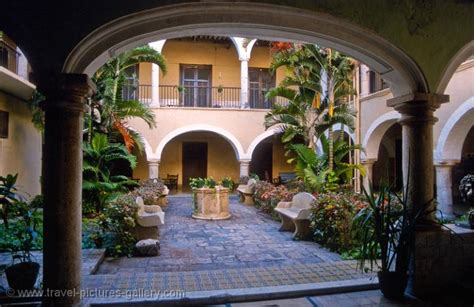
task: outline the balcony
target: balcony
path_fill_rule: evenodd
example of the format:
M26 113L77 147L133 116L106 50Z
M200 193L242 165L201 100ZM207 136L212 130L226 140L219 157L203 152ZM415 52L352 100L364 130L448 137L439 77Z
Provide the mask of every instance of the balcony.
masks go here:
M241 108L241 89L238 87L228 87L188 86L166 85L160 85L155 93L151 85L128 85L123 87L123 98L129 100L138 100L146 104L155 106L159 104L153 100L158 100L160 107L174 107L197 108L215 108L236 109ZM250 88L248 100L250 109L269 109L273 103L286 104L285 100L279 97L271 100L265 98L266 89L254 89Z
M16 74L18 73L18 66L19 54L15 49L0 38L0 66L1 66Z

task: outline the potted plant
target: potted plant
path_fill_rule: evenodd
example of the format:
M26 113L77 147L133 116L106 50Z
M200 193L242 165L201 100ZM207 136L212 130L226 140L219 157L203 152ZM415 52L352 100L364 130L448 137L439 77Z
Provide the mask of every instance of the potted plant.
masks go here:
M18 218L15 224L15 229L12 230L15 238L9 245L9 249L12 253L12 264L5 269L5 272L10 288L17 290L32 289L36 283L38 276L40 267L39 263L32 261L31 251L37 239L38 235L36 230L41 219L40 214L36 212L36 208L34 208L25 202L17 201L12 207L12 211Z
M16 187L16 182L18 178L18 174L13 175L9 173L6 177L0 176L0 207L3 221L6 228L8 229L9 224L8 219L9 212L11 208L10 207L16 202L23 199Z
M231 177L224 177L221 182L221 185L226 188L227 188L231 191L233 191L234 185L234 183Z
M468 221L471 229L474 229L474 209L470 209L468 212Z
M220 95L222 93L224 89L223 85L219 84L217 87L217 91Z
M193 202L194 208L192 218L211 220L227 219L231 217L229 210L229 188L221 185L217 185L217 183L211 176L206 178L191 178L190 185L193 191Z
M408 206L406 197L401 198L386 185L382 184L378 193L374 193L372 189L368 191L363 188L367 203L367 207L361 209L354 218L353 226L357 237L360 241L360 254L359 265L362 270L368 270L365 265L367 260L372 270L375 264L379 270L377 274L381 290L384 296L390 299L399 299L403 297L408 281L408 266L414 250L416 220L426 210L422 208L420 212L416 212Z

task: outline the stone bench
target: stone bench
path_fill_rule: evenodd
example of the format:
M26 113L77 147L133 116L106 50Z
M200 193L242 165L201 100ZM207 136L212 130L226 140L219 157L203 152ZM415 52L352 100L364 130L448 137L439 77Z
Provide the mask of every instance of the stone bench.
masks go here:
M291 202L279 202L274 210L279 214L281 221L281 226L279 231L294 231L294 239L304 239L308 237L311 233L310 224L311 204L316 200L311 194L304 192L295 195Z
M165 213L163 212L161 207L157 205L147 206L149 205L144 205L143 199L137 196L136 201L138 208L137 217L136 219L137 223L135 231L135 235L138 240L151 239L158 239L159 235L159 226L164 224Z
M165 184L162 192L158 200L158 202L159 206L164 207L166 207L168 203L168 201L167 196L168 196L170 191L166 185Z
M244 204L247 205L254 205L253 197L254 189L256 183L256 179L249 179L249 180L246 185L242 184L238 186L237 191L239 194L239 201Z

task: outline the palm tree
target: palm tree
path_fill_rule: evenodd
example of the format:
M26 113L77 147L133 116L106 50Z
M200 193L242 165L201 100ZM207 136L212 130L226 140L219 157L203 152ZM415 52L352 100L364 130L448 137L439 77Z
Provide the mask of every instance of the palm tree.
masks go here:
M336 107L345 105L344 99L349 95L354 93L352 85L352 79L354 68L354 61L350 58L336 51L334 51L329 48L322 48L316 47L314 53L312 48L310 51L322 69L325 77L326 85L325 91L329 109L328 114L329 118L333 118L335 114L334 111ZM334 147L333 124L328 127L329 136L328 139L329 144L328 161L328 167L331 171L334 166ZM340 123L344 125L345 123L341 121ZM336 118L335 122L339 122ZM352 119L351 123L350 127L352 127Z
M85 203L91 205L97 213L103 208L105 203L118 195L119 192L126 192L130 186L135 186L136 182L122 175L113 175L113 166L116 161L121 160L125 161L133 169L136 165L136 157L130 154L123 144L115 143L110 143L105 134L95 134L90 144L85 143L83 150L84 155L83 170L83 183L84 199Z
M347 103L342 103L342 99L352 92L351 81L353 66L351 60L337 52L330 52L315 45L306 44L299 46L295 46L289 49L282 50L275 54L271 66L273 73L280 67L286 66L289 73L278 87L270 90L267 94L267 98L282 97L288 101L288 105L284 106L275 104L265 118L266 129L279 124L283 132L282 142L290 142L297 136L301 136L309 148L315 148L315 141L328 129L332 140L332 126L338 122L352 129L354 115ZM333 157L330 153L329 169L333 167Z
M96 130L106 133L118 132L129 153L136 144L141 152L143 145L139 134L131 129L127 126L127 120L138 117L145 121L150 128L156 127L154 114L148 106L136 100L128 100L126 101L122 99L122 87L126 79L126 69L141 63L146 62L158 65L163 73L166 73L166 66L164 57L157 51L148 46L142 46L121 54L108 62L95 73L93 78L97 85L98 91L94 98L93 105L96 112L93 112L89 122L89 142L93 131L93 127L94 123L98 123Z

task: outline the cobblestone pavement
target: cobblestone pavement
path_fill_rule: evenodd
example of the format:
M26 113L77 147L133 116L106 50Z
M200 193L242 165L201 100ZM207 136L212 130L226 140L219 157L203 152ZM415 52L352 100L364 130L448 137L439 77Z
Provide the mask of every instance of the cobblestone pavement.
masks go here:
M192 219L192 201L190 196L186 197L170 197L168 206L165 210L165 225L160 228L161 256L149 258L122 258L110 261L106 260L100 266L97 274L133 273L207 270L236 268L240 269L247 268L309 264L340 261L340 256L325 249L316 243L307 241L296 241L292 239L292 232L279 232L279 223L253 207L241 205L234 195L230 201L231 219L220 221L207 221Z

